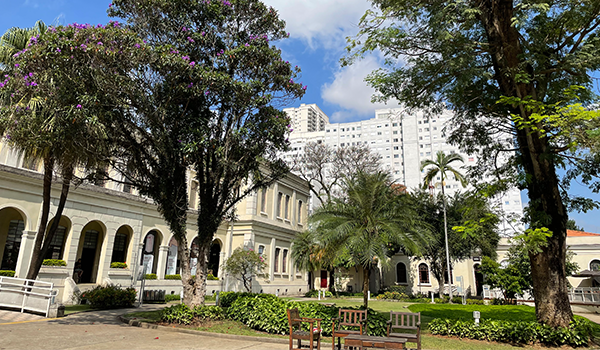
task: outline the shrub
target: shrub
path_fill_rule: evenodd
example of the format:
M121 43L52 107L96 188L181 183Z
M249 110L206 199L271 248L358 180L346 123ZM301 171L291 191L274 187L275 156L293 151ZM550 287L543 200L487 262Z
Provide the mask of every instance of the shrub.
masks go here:
M238 298L243 297L255 296L262 297L267 297L270 295L268 294L263 294L244 292L223 292L219 294L220 301L219 303L221 307L226 308L230 307Z
M475 325L474 321L469 321L442 319L434 319L429 324L429 329L432 334L458 337L462 338L513 343L528 344L538 342L546 345L559 346L563 345L576 346L587 346L592 333L592 326L590 322L586 320L578 319L572 322L568 328L555 328L533 321L520 321L492 320L482 319L479 325Z
M164 279L165 278L167 280L181 280L181 275L179 274L173 274L169 275L165 275Z
M225 314L222 308L218 306L198 306L191 310L186 304L177 304L163 309L160 314L160 319L165 322L183 324L187 325L196 320L199 321L210 319L211 320L221 320L225 318Z
M380 294L376 297L376 299L381 300L408 300L409 297L406 294L393 291L387 291L386 293Z
M109 285L105 286L98 286L93 289L82 294L81 297L86 299L92 308L101 309L106 309L126 307L131 307L136 299L136 292L134 288L121 289L120 285Z
M180 300L180 295L178 294L166 294L165 297L165 302L175 301L176 300Z
M44 259L42 263L43 266L67 266L67 264L64 260L56 259Z
M214 276L215 275L209 274L207 276L207 280L219 280L219 278Z
M483 299L467 299L466 301L467 305L484 305L484 303Z
M395 285L387 287L385 291L393 292L402 293L406 294L406 288L407 287L398 285Z
M287 316L287 309L292 308L298 308L299 312L302 317L315 318L321 318L322 335L331 337L332 320L337 317L339 308L312 302L296 302L278 298L272 295L261 294L252 296L240 297L227 309L227 313L230 318L240 321L250 327L254 329L274 334L286 334L289 330ZM377 336L384 336L386 333L386 326L387 318L372 309L368 309L367 326L367 334ZM302 326L308 327L308 323Z
M149 274L145 274L145 279L148 280L155 280L157 279L157 275L155 273L151 273Z
M452 298L452 303L457 304L462 304L463 302L463 298L460 296L456 296Z
M304 294L305 297L317 298L319 294L319 291L320 291L322 296L323 292L324 291L317 290L318 289L314 289ZM329 291L326 290L325 293L325 297L333 298L333 294Z
M10 277L14 277L15 273L15 271L9 270L0 270L0 276Z
M112 262L110 266L110 268L114 268L127 269L128 267L126 263L122 262Z

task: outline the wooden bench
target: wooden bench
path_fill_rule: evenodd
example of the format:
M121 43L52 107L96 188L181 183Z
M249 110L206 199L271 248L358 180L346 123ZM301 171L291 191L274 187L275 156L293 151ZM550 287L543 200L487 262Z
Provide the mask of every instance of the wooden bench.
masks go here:
M362 350L364 347L371 348L396 349L404 349L407 338L389 337L382 337L362 335L353 335L346 336L344 344L344 349L348 350L350 348Z
M338 337L338 349L341 349L341 338L351 335L361 335L366 331L367 311L365 310L340 309L339 312L338 318L333 319L332 326L332 350L335 350L335 338ZM358 328L358 330L341 329L342 326L346 326Z
M388 324L387 331L387 336L393 338L402 338L409 342L416 342L418 350L421 350L420 317L420 313L392 312L390 314L390 320L386 323ZM416 333L394 333L394 330L416 330Z
M309 349L311 350L315 349L319 350L321 341L321 319L301 317L300 318L298 308L288 309L287 313L289 325L289 350L300 350L302 347L301 340L309 340ZM308 331L302 330L302 323L308 323ZM293 349L293 339L297 339L298 348ZM314 344L315 340L317 343L315 348Z

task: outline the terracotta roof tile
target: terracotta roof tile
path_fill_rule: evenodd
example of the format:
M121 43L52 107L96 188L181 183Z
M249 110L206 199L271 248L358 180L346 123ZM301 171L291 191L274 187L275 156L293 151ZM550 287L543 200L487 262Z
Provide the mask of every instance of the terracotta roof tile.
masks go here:
M575 237L594 236L600 236L600 234L596 233L592 233L588 232L571 230L567 230L567 237Z

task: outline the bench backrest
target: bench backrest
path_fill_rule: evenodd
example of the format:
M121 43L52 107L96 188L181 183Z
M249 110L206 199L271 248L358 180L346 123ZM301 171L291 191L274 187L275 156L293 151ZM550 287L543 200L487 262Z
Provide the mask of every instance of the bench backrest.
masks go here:
M420 326L420 313L416 313L394 312L390 312L390 317L391 325L392 329L411 329L418 330Z
M365 320L366 322L367 316L367 310L360 310L340 309L339 312L340 326L351 326L360 327Z
M301 322L299 321L292 321L295 320L300 319L299 312L300 311L296 308L292 309L288 309L287 312L288 317L288 321L290 328L294 327L295 326L299 327L301 326Z

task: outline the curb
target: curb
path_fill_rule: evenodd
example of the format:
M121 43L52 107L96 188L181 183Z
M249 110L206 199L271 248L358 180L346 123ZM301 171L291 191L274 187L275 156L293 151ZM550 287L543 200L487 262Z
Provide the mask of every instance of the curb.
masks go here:
M121 322L128 324L130 326L151 329L157 329L165 331L183 333L204 336L209 336L214 338L233 339L244 340L267 343L289 344L289 339L284 339L238 335L208 332L173 327L162 326L137 320L127 318L119 315L118 318Z

